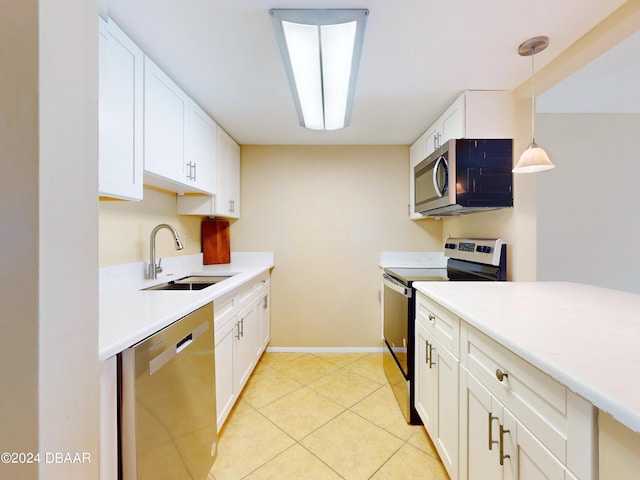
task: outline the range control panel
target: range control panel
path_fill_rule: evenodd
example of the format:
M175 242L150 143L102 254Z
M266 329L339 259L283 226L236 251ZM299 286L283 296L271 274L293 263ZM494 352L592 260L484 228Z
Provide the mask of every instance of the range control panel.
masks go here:
M445 242L444 249L444 253L446 257L470 261L495 265L499 265L502 246L507 244L503 239L483 239L461 238L450 238Z

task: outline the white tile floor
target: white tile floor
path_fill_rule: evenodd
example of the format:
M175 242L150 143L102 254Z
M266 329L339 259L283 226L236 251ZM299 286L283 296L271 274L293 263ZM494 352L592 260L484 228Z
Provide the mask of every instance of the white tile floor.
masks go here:
M410 480L414 479L444 480L448 477L428 436L422 426L411 426L405 422L383 372L381 354L312 354L267 352L263 356L220 434L218 457L209 475L211 480L335 480Z

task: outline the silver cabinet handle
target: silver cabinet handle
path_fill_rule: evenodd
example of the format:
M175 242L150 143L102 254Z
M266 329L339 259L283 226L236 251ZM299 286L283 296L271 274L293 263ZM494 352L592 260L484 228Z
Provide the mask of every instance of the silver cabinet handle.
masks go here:
M430 350L429 347L430 347L429 343L425 338L425 364L429 365L430 363L429 358L429 354Z
M499 451L500 455L500 465L504 465L504 459L510 458L510 454L504 454L504 434L510 432L507 428L506 430L502 424L499 427L499 443L500 447Z
M432 344L429 344L429 368L432 368L436 363L437 362L433 361L433 353L435 349Z
M492 451L492 445L500 443L497 441L492 439L492 424L494 420L499 420L499 418L497 417L492 416L492 412L488 412L488 449Z
M241 332L240 321L238 321L237 323L236 321L237 334L235 336L236 339L239 340L241 336Z
M429 321L434 322L436 318L433 314L429 314L428 317Z
M195 181L196 179L196 163L192 162L188 162L187 165L187 170L188 168L187 175L186 175L188 180Z
M497 379L501 382L506 378L508 377L508 373L497 368L495 374Z

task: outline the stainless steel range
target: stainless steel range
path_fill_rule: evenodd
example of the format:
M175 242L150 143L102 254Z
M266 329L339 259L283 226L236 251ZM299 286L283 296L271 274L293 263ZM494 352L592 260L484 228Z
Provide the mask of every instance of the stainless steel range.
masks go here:
M506 242L500 239L449 238L444 245L444 252L447 259L447 268L402 268L386 267L383 273L383 337L386 346L383 357L384 370L407 422L414 424L422 424L414 405L414 373L415 291L411 284L417 281L506 281Z

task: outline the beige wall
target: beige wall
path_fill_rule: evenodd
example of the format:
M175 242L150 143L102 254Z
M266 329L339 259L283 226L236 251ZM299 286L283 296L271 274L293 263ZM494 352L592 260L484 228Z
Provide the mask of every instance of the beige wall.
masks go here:
M157 224L168 223L176 228L181 239L187 243L182 251L176 251L170 232L163 230L159 231L156 238L156 258L166 258L181 255L188 255L201 252L200 233L201 217L177 215L176 195L145 188L143 201L137 202L113 201L101 201L99 205L99 263L101 267L145 261L149 262L150 233Z
M92 479L98 477L98 358L97 211L97 1L79 0L0 2L0 66L0 148L2 152L0 181L1 219L2 225L0 265L5 278L0 289L1 316L0 357L0 452L52 452L87 453L92 461L78 464L33 463L29 465L0 463L0 478L23 479Z
M380 347L379 272L379 251L432 251L441 249L441 221L411 222L407 212L408 186L408 146L242 146L241 177L242 217L231 226L231 246L234 251L275 251L275 266L272 278L272 306L271 347Z
M545 141L545 147L557 164L557 168L539 179L540 194L537 199L538 219L537 223L538 269L538 280L574 281L621 290L640 293L640 259L635 242L628 240L640 237L640 222L636 221L640 207L637 180L640 176L637 136L640 131L640 114L561 114L539 114L538 130Z

